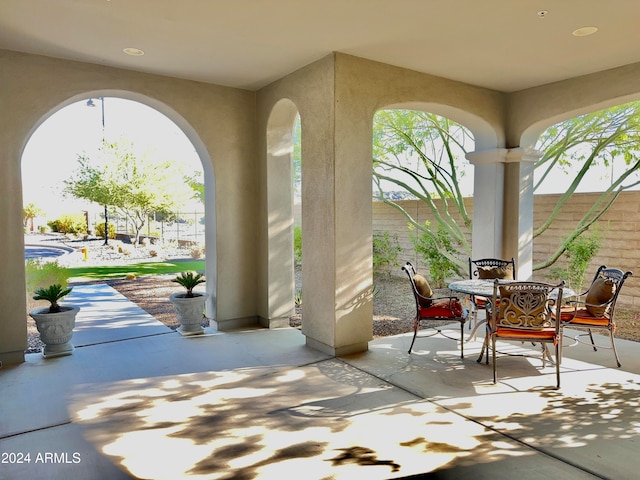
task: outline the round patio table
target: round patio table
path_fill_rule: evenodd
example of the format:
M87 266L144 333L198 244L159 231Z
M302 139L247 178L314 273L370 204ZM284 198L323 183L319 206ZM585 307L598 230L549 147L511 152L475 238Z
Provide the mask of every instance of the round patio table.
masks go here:
M451 290L460 293L485 297L489 298L493 297L494 279L465 279L467 280L462 280L451 282L448 287ZM574 291L567 287L563 287L563 298L571 297L577 295ZM554 289L550 294L550 298L556 298L558 293L558 289ZM500 280L500 283L509 283L509 280Z

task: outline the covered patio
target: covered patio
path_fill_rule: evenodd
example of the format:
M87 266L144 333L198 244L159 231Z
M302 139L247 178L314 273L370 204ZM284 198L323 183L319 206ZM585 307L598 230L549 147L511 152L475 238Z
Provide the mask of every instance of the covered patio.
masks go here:
M46 360L39 354L28 354L25 363L1 370L2 394L0 398L0 451L2 455L2 478L93 479L144 478L242 478L281 479L306 473L305 478L368 479L410 478L495 479L530 478L634 478L640 463L636 455L640 429L640 356L635 342L618 342L624 366L618 370L609 351L594 352L586 346L564 348L562 390L554 390L554 367L542 368L538 354L524 348L502 345L503 352L532 354L532 358L500 357L500 383L493 385L490 365L475 363L481 341L467 343L463 360L454 341L437 336L418 340L411 355L407 354L411 334L372 340L369 352L335 357L305 346L304 336L296 329L243 329L224 333L209 331L202 337L182 337L154 319L106 285L77 287L73 295L83 306L78 323L75 355Z
M0 153L0 253L5 263L0 276L0 360L5 365L23 362L26 334L24 297L22 188L21 155L33 131L53 113L76 100L113 96L134 100L153 107L175 122L191 141L201 159L205 177L207 313L221 331L249 325L280 327L294 309L292 163L292 129L297 114L301 119L303 260L302 287L305 293L303 332L307 345L334 356L366 351L372 336L372 117L382 108L421 108L450 118L468 127L475 137L475 151L467 156L474 167L473 257L517 258L519 280L529 278L532 272L533 164L540 154L533 149L538 134L549 125L578 114L640 98L640 54L635 47L635 20L640 14L640 4L622 2L603 10L599 2L567 1L547 11L519 2L394 2L378 1L373 9L367 1L323 2L308 11L292 0L284 0L274 7L256 3L247 12L235 4L154 2L148 9L143 3L97 1L83 9L80 2L64 2L54 8L50 2L8 0L0 5L0 40L2 149ZM117 47L119 31L127 31L130 44ZM586 22L598 22L597 29L582 30ZM196 30L208 41L206 45L192 35ZM214 56L202 62L201 50Z
M0 3L0 227L0 386L0 478L281 478L290 472L309 472L315 478L406 478L429 473L434 478L634 478L640 466L637 455L639 358L636 344L619 341L623 367L616 370L609 354L581 346L564 349L562 390L555 392L552 369L540 371L538 359L502 358L500 383L492 385L488 366L474 362L480 343L468 343L462 361L452 340L435 338L419 341L408 356L409 335L372 340L372 117L382 108L421 108L463 123L474 135L473 257L516 257L519 280L531 277L534 144L540 131L560 120L640 98L640 50L636 47L640 2L565 0L543 15L536 2L472 1L329 1L227 2L6 0ZM96 305L95 291L74 292L84 304L72 356L47 360L27 354L23 218L21 157L30 136L51 115L72 102L104 96L132 99L153 107L174 121L193 143L205 171L207 314L217 327L207 335L185 340L108 291L99 292L111 300ZM297 114L302 124L303 323L301 331L283 327L294 308L292 129ZM598 26L596 34L585 37L582 27ZM625 269L640 267L620 259ZM28 452L31 463L17 462Z

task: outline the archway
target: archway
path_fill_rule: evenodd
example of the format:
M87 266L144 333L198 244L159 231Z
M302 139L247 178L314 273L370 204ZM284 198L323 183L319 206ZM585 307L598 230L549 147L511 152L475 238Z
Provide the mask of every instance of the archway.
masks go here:
M207 317L214 319L216 315L216 245L215 186L212 163L206 148L194 130L182 116L163 103L149 97L126 91L111 91L90 91L80 95L76 95L51 110L39 120L30 133L21 157L22 162L32 140L39 130L52 118L79 104L83 107L88 98L93 98L93 103L102 108L102 135L104 139L105 117L105 98L107 102L107 111L106 124L109 128L109 121L114 122L113 111L109 111L109 102L124 102L136 105L148 114L152 114L161 121L173 125L175 135L182 135L178 142L182 148L191 148L203 171L205 200L203 204L205 229L203 239L208 256L205 273L207 277L206 289L211 296L207 308ZM98 123L89 129L98 132L100 119L96 118L84 123ZM96 108L94 113L99 117L101 108ZM98 139L88 139L95 144L99 144ZM159 132L153 131L150 137L157 136ZM169 143L165 142L163 149L167 150ZM149 125L149 128L160 128L157 123L155 126ZM66 128L71 129L73 124L67 123ZM25 176L23 181L27 182L29 176ZM72 136L63 140L68 141ZM148 122L149 118L143 120Z
M267 196L267 247L268 254L266 280L267 284L263 323L271 328L289 326L289 317L294 311L295 284L294 271L294 202L293 179L294 125L298 112L296 105L290 99L279 100L273 107L268 120L266 136L267 158L266 172Z

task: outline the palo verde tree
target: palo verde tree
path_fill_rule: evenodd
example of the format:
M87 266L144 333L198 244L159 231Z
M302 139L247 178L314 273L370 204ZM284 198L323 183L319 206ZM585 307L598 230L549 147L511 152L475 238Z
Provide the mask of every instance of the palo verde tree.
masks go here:
M410 227L427 236L434 248L463 270L465 265L457 257L469 255L471 250L464 233L472 228L459 187L458 167L463 164L468 146L473 145L470 131L450 120L426 112L405 110L384 110L377 113L374 119L373 159L374 181L382 200L401 211L408 221ZM567 174L567 189L559 198L550 216L534 233L534 238L544 233L558 216L567 201L585 179L587 171L598 165L611 167L614 162L622 167L616 176L612 176L610 186L602 192L583 217L570 227L571 231L549 258L532 267L534 271L553 265L581 235L597 222L622 192L635 186L640 182L640 102L634 102L584 115L552 125L541 136L535 147L544 154L535 166L539 179L534 187L534 192L550 174L559 168ZM425 203L433 215L436 225L421 225L384 191L398 186ZM438 241L439 236L453 242L458 252L451 254L446 245ZM440 207L433 199L439 199Z
M433 251L438 251L448 260L448 264L459 274L466 268L456 251L471 254L471 246L468 241L471 231L472 221L466 209L459 183L468 147L473 145L473 138L466 128L446 118L430 113L406 110L381 110L375 115L373 129L373 178L379 198L401 212L414 232L414 241L417 245L428 243ZM388 189L399 187L426 204L435 220L437 225L419 223L414 217L388 195Z
M135 232L134 246L138 244L141 230L152 215L157 211L167 215L181 207L190 199L194 197L194 191L189 184L189 178L185 177L180 167L174 162L168 160L152 161L147 154L137 155L134 151L132 142L124 139L114 142L104 141L98 156L90 158L86 155L78 155L78 167L66 183L65 192L77 198L83 199L114 208L129 220Z
M614 161L622 170L615 177L612 172L610 186L603 191L586 213L572 226L572 230L564 240L546 260L533 266L533 270L539 270L553 265L581 235L594 225L611 206L621 193L639 184L640 154L640 102L632 102L607 109L583 115L561 122L550 127L539 138L535 148L544 153L535 166L536 170L541 173L534 189L539 187L552 171L559 169L567 175L567 189L559 198L549 218L534 231L534 238L545 232L552 224L570 197L585 180L586 173L595 166L613 167Z

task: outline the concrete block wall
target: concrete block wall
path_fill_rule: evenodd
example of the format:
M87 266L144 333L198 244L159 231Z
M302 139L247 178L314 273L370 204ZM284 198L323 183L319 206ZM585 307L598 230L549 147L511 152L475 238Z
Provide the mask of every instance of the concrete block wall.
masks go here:
M640 305L640 211L640 192L622 192L608 212L598 220L596 228L603 236L602 249L592 261L585 277L585 283L589 283L598 266L605 265L633 271L634 275L628 279L619 298L619 304L628 307ZM534 240L534 265L540 264L553 253L576 224L593 205L600 193L580 193L572 195L550 228ZM399 257L400 264L410 260L419 269L424 268L422 260L416 257L409 235L406 218L396 209L381 202L374 202L372 224L374 233L387 231L397 234L399 243L403 250ZM540 226L550 215L560 195L536 195L534 202L534 228ZM422 202L407 200L399 203L422 223L433 219L428 209ZM550 279L550 269L563 265L562 262L552 267L534 272L534 278L543 279ZM466 200L467 209L472 217L472 198ZM398 274L402 274L398 267Z

